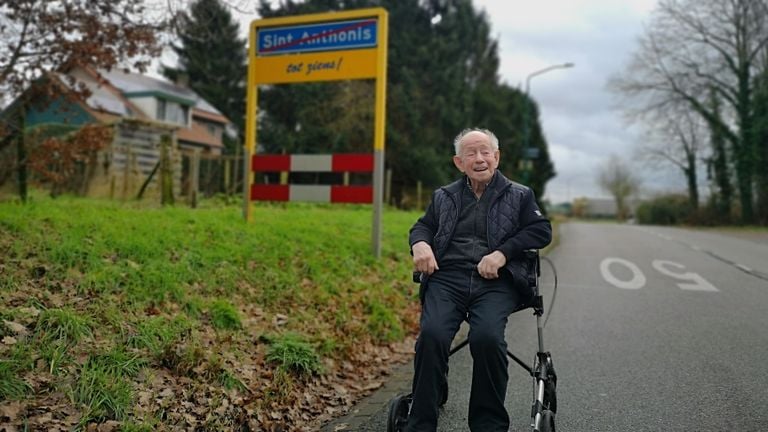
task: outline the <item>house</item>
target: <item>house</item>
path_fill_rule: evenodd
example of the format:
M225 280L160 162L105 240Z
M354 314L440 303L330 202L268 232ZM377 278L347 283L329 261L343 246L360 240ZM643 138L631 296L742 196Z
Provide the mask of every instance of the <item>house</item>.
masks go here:
M589 198L583 197L575 199L571 207L573 215L578 217L601 218L614 218L618 216L618 211L615 199L611 198ZM634 198L627 198L626 204L628 208L628 217L633 217L641 200Z
M216 155L221 154L224 147L223 138L231 122L215 108L189 88L143 75L116 71L111 71L100 74L109 84L120 92L122 97L135 106L146 116L156 121L177 126L177 140L180 150L190 150L199 149L205 153Z
M189 88L143 75L121 71L97 71L87 68L75 68L66 74L50 73L43 79L50 80L55 91L48 94L36 95L32 98L46 98L43 104L34 104L26 111L25 130L48 129L71 131L87 124L103 125L113 129L112 141L99 152L95 166L82 170L87 179L82 182L81 192L92 196L133 197L150 176L149 190L156 190L159 183L153 176L162 154L161 143L165 137L170 144L170 157L173 162L174 189L178 195L184 193L185 176L183 158L197 151L204 155L215 156L223 154L225 134L231 133L231 122L217 110ZM85 101L76 96L75 86L87 89L90 94ZM6 111L12 110L18 103L14 102Z

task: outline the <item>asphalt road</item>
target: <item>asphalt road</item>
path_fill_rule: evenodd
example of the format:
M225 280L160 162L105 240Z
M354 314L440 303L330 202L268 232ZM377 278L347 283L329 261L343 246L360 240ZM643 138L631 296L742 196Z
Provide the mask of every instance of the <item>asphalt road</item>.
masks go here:
M559 286L544 338L546 349L551 350L558 375L558 431L768 431L768 242L692 230L627 225L574 223L561 226L561 245L549 255L558 270ZM439 431L469 431L466 421L472 361L467 348L450 358L449 401L441 412ZM531 380L526 371L511 362L507 402L512 431L530 430ZM529 362L536 352L535 319L527 309L511 316L506 336L512 352ZM383 407L353 428L338 430L386 431L387 408ZM553 274L544 263L541 282L547 305L552 297Z

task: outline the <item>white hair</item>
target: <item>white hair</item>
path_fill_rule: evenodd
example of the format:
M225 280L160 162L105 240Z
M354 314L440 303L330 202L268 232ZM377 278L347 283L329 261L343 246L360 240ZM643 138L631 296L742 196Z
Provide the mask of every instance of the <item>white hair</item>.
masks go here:
M487 129L477 128L468 128L463 130L458 134L454 140L455 154L460 156L460 152L463 139L469 134L473 132L479 132L485 134L488 138L491 146L494 151L499 150L499 143L498 139L493 132Z

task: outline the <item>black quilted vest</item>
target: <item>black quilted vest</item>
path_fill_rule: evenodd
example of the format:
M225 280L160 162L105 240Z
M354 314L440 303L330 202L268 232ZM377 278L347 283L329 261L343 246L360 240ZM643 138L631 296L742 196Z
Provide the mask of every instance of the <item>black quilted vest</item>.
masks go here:
M487 237L490 250L495 250L508 238L514 236L520 227L518 217L523 196L527 190L527 187L509 180L499 172L495 174L500 177L494 182L494 186L498 193L494 201L490 204L487 217ZM453 235L460 212L460 205L461 201L458 195L467 181L463 178L455 182L441 188L436 191L433 198L433 204L438 220L438 228L433 241L433 246L438 263L444 254ZM524 277L528 271L528 264L523 260L509 259L505 266L515 277Z

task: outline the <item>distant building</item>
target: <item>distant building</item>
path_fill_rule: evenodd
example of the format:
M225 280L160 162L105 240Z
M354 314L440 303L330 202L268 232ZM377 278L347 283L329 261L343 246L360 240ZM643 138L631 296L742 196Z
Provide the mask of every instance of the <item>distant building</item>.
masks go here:
M197 151L210 155L220 155L224 148L224 135L231 132L232 123L217 110L189 88L138 74L115 71L97 71L87 68L76 68L65 74L49 73L42 79L50 80L57 92L47 95L34 93L35 84L27 91L36 103L26 110L25 130L48 130L71 131L88 124L104 125L114 129L112 142L100 152L95 169L89 170L84 194L132 197L157 165L160 158L161 136L170 138L175 177L174 186L178 193L181 189L182 169L181 154ZM85 101L77 97L72 85L85 86L91 94ZM3 116L19 108L19 98L3 112ZM0 149L4 153L9 153L8 149ZM153 188L157 179L152 179ZM0 154L4 160L8 155Z
M604 218L615 218L618 213L616 202L613 198L581 198L584 207L583 211L585 217ZM638 199L628 199L627 202L629 209L629 217L633 216L640 202Z

